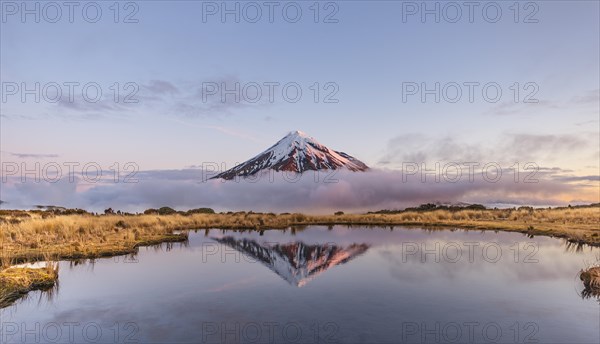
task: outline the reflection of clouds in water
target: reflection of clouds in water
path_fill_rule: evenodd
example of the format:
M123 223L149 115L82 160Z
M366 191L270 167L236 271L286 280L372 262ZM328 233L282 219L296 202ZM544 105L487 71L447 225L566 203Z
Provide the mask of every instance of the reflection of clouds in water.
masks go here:
M506 240L497 240L475 241L470 238L464 241L451 240L447 241L425 238L425 240L404 243L399 245L391 244L376 250L380 257L389 264L390 274L398 279L420 281L424 279L451 280L464 276L471 278L473 273L485 275L492 273L502 276L510 281L533 282L561 279L578 271L585 266L585 261L589 259L591 248L584 249L585 252L572 252L565 251L566 245L555 239L545 238L506 242ZM489 255L484 254L484 248L488 244L490 248ZM496 257L497 248L502 253L497 261ZM469 242L479 244L469 249ZM473 259L470 263L470 249L473 254ZM462 254L456 255L459 249ZM517 243L519 248L517 252Z
M251 278L246 278L223 284L223 285L210 289L206 290L209 292L220 292L227 291L233 289L238 289L253 285L257 278L253 277L249 277Z

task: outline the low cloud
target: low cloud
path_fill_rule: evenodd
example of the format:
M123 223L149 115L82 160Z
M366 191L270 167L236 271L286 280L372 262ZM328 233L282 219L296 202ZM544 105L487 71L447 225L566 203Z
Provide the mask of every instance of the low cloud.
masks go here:
M583 203L598 201L598 180L588 187L575 180L562 179L547 172L539 172L536 176L537 182L515 182L510 175L495 181L487 180L477 173L471 182L467 175L454 183L443 179L436 183L434 176L429 175L424 183L419 174L404 175L400 172L373 170L361 173L342 171L334 173L322 172L318 174L307 172L296 181L294 176L278 173L262 176L257 180L226 181L216 180L203 181L202 171L197 169L140 172L137 176L138 183L102 183L81 188L79 177L73 184L64 179L56 183L22 183L16 179L3 182L0 198L15 207L27 207L34 204L57 205L100 211L108 207L129 211L139 211L152 207L169 206L180 209L211 207L219 211L234 210L248 210L269 212L298 211L312 213L330 213L335 210L352 211L363 211L385 209L397 209L429 202L464 202L494 205L500 203L514 205L563 205L576 199Z

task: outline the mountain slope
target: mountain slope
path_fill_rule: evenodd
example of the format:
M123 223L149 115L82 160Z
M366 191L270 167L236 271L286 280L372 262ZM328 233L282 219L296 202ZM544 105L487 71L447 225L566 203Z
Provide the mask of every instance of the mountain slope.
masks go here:
M264 170L287 171L301 173L311 170L333 170L341 168L345 168L352 171L364 171L368 169L367 165L355 158L345 153L333 150L321 144L313 138L300 131L295 131L288 134L274 145L251 159L228 170L219 174L213 178L233 179L237 176L250 176Z

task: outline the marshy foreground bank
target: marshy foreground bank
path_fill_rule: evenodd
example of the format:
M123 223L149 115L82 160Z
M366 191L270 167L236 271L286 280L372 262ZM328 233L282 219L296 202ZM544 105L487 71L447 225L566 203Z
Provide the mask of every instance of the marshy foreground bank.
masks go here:
M535 209L527 207L516 209L453 208L427 205L403 211L386 211L364 214L344 214L339 212L334 215L279 214L244 212L214 213L209 209L176 212L169 208L153 209L141 214L131 214L115 213L109 208L104 215L91 214L80 210L40 210L30 211L0 210L0 242L1 246L0 273L0 307L10 304L15 298L31 290L53 287L58 274L52 263L42 269L10 268L14 264L38 261L54 261L62 259L79 259L105 257L133 253L141 246L165 242L186 241L187 233L173 233L178 230L219 228L224 229L248 229L252 230L283 229L295 226L320 225L379 226L416 226L434 228L458 228L480 230L495 230L519 232L531 235L543 235L564 238L572 242L600 246L600 205L547 209Z

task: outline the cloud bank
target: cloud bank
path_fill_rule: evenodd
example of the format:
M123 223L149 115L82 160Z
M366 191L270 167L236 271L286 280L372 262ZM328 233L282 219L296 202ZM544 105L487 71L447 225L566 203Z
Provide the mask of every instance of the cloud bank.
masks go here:
M514 175L507 173L500 176L490 173L485 177L477 171L470 177L464 173L460 179L456 179L457 174L437 176L430 174L423 176L419 173L376 170L360 173L346 171L311 173L300 175L276 173L263 175L257 178L234 181L205 180L200 169L141 171L135 183L114 183L105 180L100 183L88 184L78 175L72 183L66 177L55 183L29 180L24 183L18 178L10 177L3 180L0 198L4 201L3 208L26 208L39 204L82 208L92 211L101 211L107 207L134 212L153 207L170 206L181 210L199 207L211 207L218 211L245 210L272 212L294 211L312 213L330 213L337 210L352 212L386 209L399 209L428 202L465 202L492 205L523 205L546 206L598 202L600 187L597 178L575 178L541 170L535 176L535 182L514 181Z

